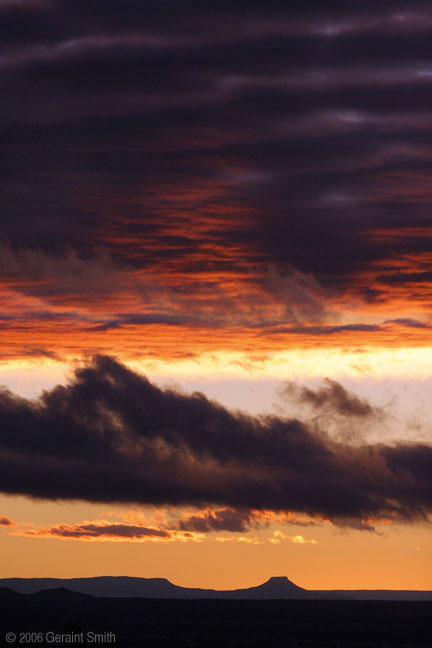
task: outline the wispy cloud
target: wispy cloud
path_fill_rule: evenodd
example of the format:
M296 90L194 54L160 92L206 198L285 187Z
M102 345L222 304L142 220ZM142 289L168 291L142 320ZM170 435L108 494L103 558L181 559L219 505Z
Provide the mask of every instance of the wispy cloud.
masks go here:
M301 545L308 544L316 545L319 542L315 539L307 539L301 535L296 535L290 536L286 534L279 530L275 530L269 540L270 544L279 544L283 541L286 540L292 543Z

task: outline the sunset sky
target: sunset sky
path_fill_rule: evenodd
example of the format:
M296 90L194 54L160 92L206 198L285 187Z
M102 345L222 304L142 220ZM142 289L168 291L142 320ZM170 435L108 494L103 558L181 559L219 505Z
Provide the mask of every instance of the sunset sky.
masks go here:
M4 556L0 577L125 575L168 578L177 585L222 588L248 587L283 574L305 588L432 589L432 8L423 1L239 0L0 0L1 156L0 190L0 553Z

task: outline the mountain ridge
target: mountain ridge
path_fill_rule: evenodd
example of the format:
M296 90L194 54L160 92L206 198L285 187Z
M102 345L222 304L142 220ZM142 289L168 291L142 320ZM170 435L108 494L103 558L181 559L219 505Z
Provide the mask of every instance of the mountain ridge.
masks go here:
M338 598L360 600L432 600L432 591L418 590L308 590L297 585L285 576L275 576L256 586L231 590L220 590L204 588L192 588L175 585L165 578L148 578L125 576L99 576L91 577L62 579L58 578L0 578L0 588L6 588L21 594L34 594L45 591L60 590L97 597L112 598L201 599L205 598L220 599L266 600L277 599L333 599Z

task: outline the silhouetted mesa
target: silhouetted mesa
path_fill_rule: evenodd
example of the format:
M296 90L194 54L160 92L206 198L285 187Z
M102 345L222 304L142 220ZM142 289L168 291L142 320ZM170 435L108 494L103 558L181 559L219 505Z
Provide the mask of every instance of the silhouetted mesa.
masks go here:
M273 577L264 583L254 587L231 590L220 590L182 587L173 584L165 578L150 578L101 576L103 577L61 579L55 578L8 578L0 579L0 593L5 588L24 594L32 594L46 590L57 590L57 595L63 596L67 591L99 597L120 598L187 599L236 599L241 600L310 599L392 600L397 601L432 601L432 591L394 590L307 590L298 586L286 577Z

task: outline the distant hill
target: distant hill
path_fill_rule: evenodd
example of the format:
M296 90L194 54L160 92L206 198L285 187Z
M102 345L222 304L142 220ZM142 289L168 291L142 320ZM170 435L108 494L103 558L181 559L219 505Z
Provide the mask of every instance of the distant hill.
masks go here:
M219 591L218 593L222 598L243 599L278 599L309 598L309 592L290 581L286 576L281 577L272 577L264 583L258 586L244 589L240 589L229 591Z
M53 601L63 601L66 603L69 601L77 602L78 601L84 603L95 599L95 596L75 591L70 590L64 587L59 587L57 588L40 590L35 593L28 594L25 596L31 597L40 601L48 602ZM17 594L17 591L12 593Z
M255 587L232 590L219 590L181 587L173 584L165 578L144 578L120 576L103 576L101 577L64 579L50 578L8 578L0 579L0 599L7 594L6 589L23 594L43 594L48 597L66 597L72 592L95 597L122 598L183 599L226 599L249 600L321 599L379 600L398 601L432 601L432 591L362 590L307 590L298 586L286 577L273 577L264 583Z

